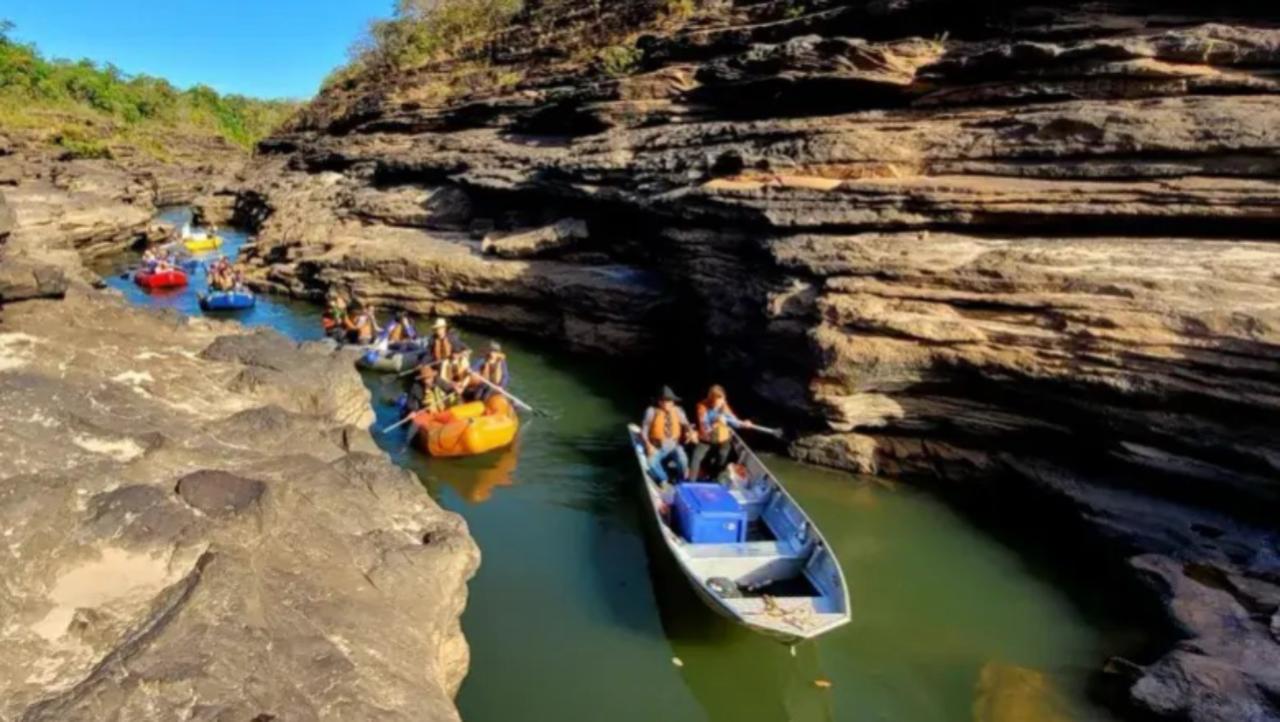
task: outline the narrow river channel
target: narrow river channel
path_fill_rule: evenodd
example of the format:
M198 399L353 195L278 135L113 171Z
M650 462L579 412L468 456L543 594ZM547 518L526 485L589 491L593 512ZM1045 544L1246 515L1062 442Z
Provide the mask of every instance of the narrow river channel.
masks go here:
M989 536L927 494L904 486L815 469L772 456L765 458L823 530L844 566L853 597L854 622L814 643L790 649L723 623L698 602L667 560L646 545L635 486L638 474L624 438L624 423L641 412L642 380L620 378L608 365L506 338L517 394L556 417L528 419L515 449L464 461L431 461L406 448L402 434L378 438L395 460L416 472L435 499L466 518L484 556L473 584L463 626L472 649L471 671L457 701L467 722L538 720L636 722L707 720L730 722L837 720L848 722L1022 722L1111 719L1086 697L1087 678L1118 645L1119 625L1084 613L1029 557ZM248 325L271 327L297 340L320 338L318 308L295 302L260 297L258 307L238 318ZM177 293L149 295L120 274L135 257L119 257L99 268L111 285L137 304L199 315L194 293L205 288L203 275ZM393 422L395 391L376 376L367 376L381 425ZM226 253L233 254L245 236L224 230ZM181 222L187 213L176 209L163 217Z

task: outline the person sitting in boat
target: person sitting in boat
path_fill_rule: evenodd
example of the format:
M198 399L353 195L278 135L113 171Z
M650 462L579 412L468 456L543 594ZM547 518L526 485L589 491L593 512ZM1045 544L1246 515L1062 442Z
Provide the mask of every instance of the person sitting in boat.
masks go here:
M433 324L430 342L430 361L434 363L443 364L451 360L457 351L465 347L454 334L450 333L447 321L443 318L437 318Z
M242 260L237 260L237 262L229 269L232 283L234 289L243 291L246 286L246 278L247 264Z
M649 471L659 483L666 483L670 476L665 465L673 462L677 468L677 482L688 480L689 458L682 444L696 439L696 434L684 411L677 404L681 401L669 386L663 388L657 402L646 411L642 424L642 431Z
M711 385L706 397L696 405L695 414L698 440L693 452L691 464L691 479L714 478L730 463L732 430L752 427L752 421L739 419L728 404L725 390L720 384Z
M147 272L154 272L159 262L159 257L153 248L147 248L142 255L141 265Z
M463 398L470 398L469 388L472 384L471 351L465 347L461 347L455 350L451 358L441 365L442 376L446 382L452 384L456 392Z
M458 399L451 386L447 385L440 377L436 367L429 365L419 367L417 375L408 393L408 409L411 414L420 411L426 411L430 413L441 413L457 403Z
M229 269L224 259L219 259L211 268L208 275L211 288L216 291L230 291L234 287L234 283L231 277Z
M397 312L394 322L387 329L387 335L388 341L392 344L400 344L415 341L418 337L417 332L407 311L401 310Z
M347 332L347 338L349 342L367 345L373 342L380 330L372 307L366 307L358 301L352 305L352 312L345 318L344 327Z
M340 341L345 331L345 323L347 316L347 300L340 292L334 292L329 295L325 312L322 316L322 327L327 335Z
M507 389L509 382L509 376L507 360L500 343L491 340L486 356L473 367L473 381L469 390L469 397L474 400L486 400L496 392L493 387Z

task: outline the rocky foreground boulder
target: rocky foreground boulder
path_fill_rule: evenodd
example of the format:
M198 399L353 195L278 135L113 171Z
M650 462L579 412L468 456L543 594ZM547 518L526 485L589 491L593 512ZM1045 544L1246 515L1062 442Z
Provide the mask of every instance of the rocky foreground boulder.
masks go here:
M486 47L485 61L504 83L460 83L467 66L458 62L354 77L327 88L286 130L266 142L237 208L260 233L254 254L263 286L313 298L336 286L378 303L561 340L567 347L634 355L672 347L702 354L717 375L808 430L791 450L799 458L848 469L941 480L954 492L1032 488L1101 534L1168 606L1176 651L1133 668L1131 701L1168 719L1280 720L1274 659L1280 548L1280 275L1280 30L1274 10L1247 2L971 3L942 0L718 2L629 2L577 4L532 1L515 28ZM535 253L484 254L483 238L529 237L567 217L585 222L571 243L538 243ZM466 230L433 227L421 198L447 188L461 195L453 216L470 215ZM1236 635L1186 620L1189 606L1198 621L1220 615L1238 621Z
M120 298L74 286L64 300L33 300L8 306L0 332L0 421L0 528L3 532L0 601L0 720L176 719L209 720L332 719L457 720L452 700L467 670L468 650L458 622L479 554L461 518L438 508L411 474L390 464L365 431L370 420L370 397L347 358L271 334L246 334L235 326L134 309Z

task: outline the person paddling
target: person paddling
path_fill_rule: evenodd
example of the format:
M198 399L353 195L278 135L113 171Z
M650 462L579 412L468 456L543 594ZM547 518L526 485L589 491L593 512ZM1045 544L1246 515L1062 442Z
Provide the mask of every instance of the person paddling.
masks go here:
M665 465L671 461L676 464L678 472L677 482L688 480L689 464L688 456L682 444L696 439L696 434L685 413L678 405L680 399L669 386L663 388L657 402L646 411L642 425L647 464L650 472L659 483L666 483L670 477Z
M720 384L711 385L705 398L696 405L695 414L697 425L698 442L693 452L691 466L691 479L703 479L702 471L704 463L709 462L706 478L713 478L730 463L732 430L742 428L753 428L753 422L739 419L728 404L725 390Z
M458 396L440 378L436 368L432 366L423 366L418 369L417 377L411 386L408 396L408 407L410 412L426 411L433 414L442 412L456 404Z
M509 373L507 360L500 343L491 340L485 358L480 361L473 370L474 374L488 383L477 383L472 386L471 391L472 397L477 400L486 400L496 392L493 387L497 387L505 390L509 384Z

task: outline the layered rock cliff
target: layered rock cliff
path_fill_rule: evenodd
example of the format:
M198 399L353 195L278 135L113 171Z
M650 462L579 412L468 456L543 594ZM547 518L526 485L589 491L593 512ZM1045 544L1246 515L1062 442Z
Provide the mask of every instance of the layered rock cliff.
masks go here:
M1280 482L1280 34L1275 13L1250 3L968 3L923 0L863 1L698 2L693 14L673 14L671 2L534 3L512 32L493 41L487 60L506 81L458 90L466 66L446 63L400 73L375 73L329 88L284 132L267 141L236 212L260 231L255 253L263 285L312 298L342 286L369 300L560 339L572 347L631 354L672 347L703 352L708 369L807 425L809 433L791 448L798 458L851 469L943 479L959 490L998 479L1036 488L1071 506L1164 595L1182 641L1173 653L1136 671L1132 700L1167 717L1201 720L1276 719L1280 537L1274 531ZM1209 619L1234 619L1230 634Z
M0 158L0 169L17 168L0 187L0 486L0 646L0 720L215 720L328 719L457 720L453 699L467 671L469 652L458 623L479 555L462 519L437 507L413 475L393 465L370 438L371 399L348 355L227 324L134 308L112 291L98 291L83 261L165 232L151 223L157 205L189 199L228 169L128 165L122 162L70 161L17 153Z

